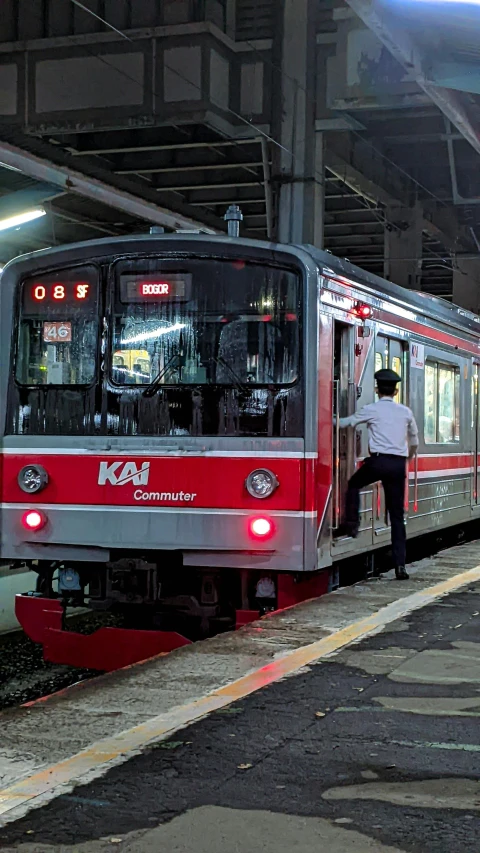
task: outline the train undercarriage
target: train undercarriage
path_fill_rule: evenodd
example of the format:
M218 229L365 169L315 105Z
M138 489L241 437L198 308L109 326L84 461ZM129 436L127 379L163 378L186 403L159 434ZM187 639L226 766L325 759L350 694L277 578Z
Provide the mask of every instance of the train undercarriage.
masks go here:
M29 637L43 645L45 659L57 663L67 663L91 669L110 671L219 633L240 628L266 614L323 594L333 587L329 570L313 574L300 573L262 572L250 570L210 569L183 566L181 551L135 555L112 554L112 560L105 564L68 563L59 561L35 561L27 566L37 573L36 590L16 597L16 616ZM65 617L86 610L105 615L105 625L88 634L88 621L80 634Z

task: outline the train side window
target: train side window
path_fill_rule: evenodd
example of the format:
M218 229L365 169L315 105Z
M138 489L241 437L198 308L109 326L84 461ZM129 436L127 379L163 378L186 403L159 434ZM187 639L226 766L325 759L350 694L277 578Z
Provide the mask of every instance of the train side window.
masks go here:
M376 340L375 361L375 373L380 370L386 368L390 368L396 372L403 379L403 346L400 341L393 339L384 337L379 335ZM405 390L401 382L397 387L394 399L396 403L404 402ZM378 400L378 396L375 392L375 400Z
M434 362L427 362L425 366L425 399L424 422L424 435L426 443L449 443L459 441L459 408L460 374L458 368Z
M397 356L392 357L391 369L394 371L403 379L403 368L402 359ZM400 403L401 401L401 383L397 387L394 398L395 402Z
M375 373L385 367L384 356L383 352L377 350L375 353ZM377 339L377 346L381 346L381 342L385 339ZM375 401L378 401L378 395L375 390ZM388 358L388 349L387 354L386 358Z

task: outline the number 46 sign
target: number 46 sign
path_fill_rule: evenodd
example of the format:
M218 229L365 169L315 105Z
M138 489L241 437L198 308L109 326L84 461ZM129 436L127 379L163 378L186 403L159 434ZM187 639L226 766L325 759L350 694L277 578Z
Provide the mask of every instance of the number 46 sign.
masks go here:
M47 343L67 343L72 341L72 326L70 322L44 322L43 327L43 340Z

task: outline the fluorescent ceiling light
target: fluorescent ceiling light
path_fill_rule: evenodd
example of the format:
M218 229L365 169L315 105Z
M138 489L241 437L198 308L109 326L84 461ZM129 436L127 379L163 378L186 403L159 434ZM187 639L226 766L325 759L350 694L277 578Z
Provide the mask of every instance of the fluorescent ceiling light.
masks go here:
M18 168L2 162L0 162L0 167L6 169L17 172L21 172L21 169Z
M469 5L480 6L480 0L415 0L415 2L428 2L433 3L438 5L441 4L448 4L446 3L455 4L456 6Z
M46 215L46 211L42 208L35 208L13 216L2 219L0 219L0 231L16 227Z

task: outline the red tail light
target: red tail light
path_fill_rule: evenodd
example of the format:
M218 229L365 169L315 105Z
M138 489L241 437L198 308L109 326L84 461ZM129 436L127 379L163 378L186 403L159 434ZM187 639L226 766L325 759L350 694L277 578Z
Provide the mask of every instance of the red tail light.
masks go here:
M30 531L36 531L41 529L45 526L47 519L43 512L33 509L24 513L22 519L22 523L25 528Z
M357 302L354 307L353 312L354 313L363 320L369 319L372 315L372 308L368 304Z
M273 523L267 517L258 517L250 520L250 532L254 538L264 540L270 537L274 531Z

